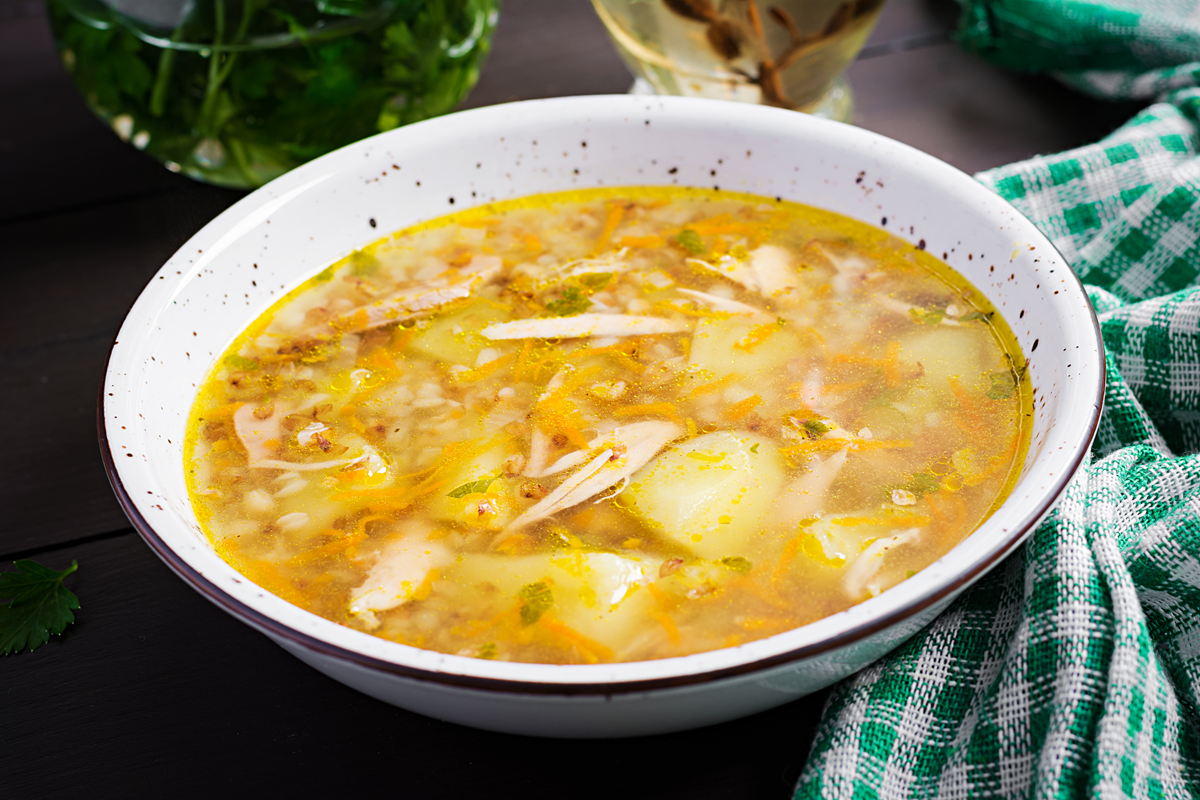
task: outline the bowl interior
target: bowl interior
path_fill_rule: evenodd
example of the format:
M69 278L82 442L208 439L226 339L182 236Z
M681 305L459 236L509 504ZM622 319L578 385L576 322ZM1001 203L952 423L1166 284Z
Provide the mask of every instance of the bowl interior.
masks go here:
M115 486L143 535L185 580L245 620L321 646L431 673L554 683L619 683L718 670L811 649L832 638L861 636L962 586L1013 549L1044 512L1083 458L1098 420L1103 371L1097 328L1085 295L1069 268L1045 238L1015 210L962 173L911 148L859 129L775 109L702 100L617 96L526 102L451 115L365 140L310 163L245 198L204 228L164 265L133 307L113 346L101 398L102 427ZM799 629L739 647L657 662L567 667L489 662L422 651L362 634L308 614L250 584L216 556L199 528L185 489L181 444L194 392L231 339L281 295L334 260L397 229L470 206L542 192L622 185L683 185L716 187L812 204L881 227L943 258L988 297L1010 324L1030 365L1036 404L1030 455L1010 499L981 528L915 579L853 608Z

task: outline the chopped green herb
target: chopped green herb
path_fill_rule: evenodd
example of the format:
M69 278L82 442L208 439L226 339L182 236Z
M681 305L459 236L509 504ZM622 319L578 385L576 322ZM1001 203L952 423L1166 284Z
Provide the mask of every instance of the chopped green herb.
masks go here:
M361 251L357 251L351 256L349 270L350 274L359 277L365 277L373 275L379 271L381 265L379 260L375 256L366 254Z
M805 419L802 423L803 428L808 434L810 439L816 439L832 430L832 427L819 420Z
M579 276L579 281L585 286L593 292L602 290L610 283L613 277L613 273L609 272L603 273L589 273Z
M500 475L496 475L463 484L448 493L446 497L455 498L461 498L471 494L486 492L492 482L494 482Z
M18 571L0 573L0 654L7 655L27 649L33 651L48 641L50 635L60 634L75 620L72 610L80 608L77 597L63 586L63 580L78 569L74 560L69 568L60 572L49 569L35 561L26 559L13 562Z
M759 443L755 443L750 449L750 452L756 454L758 453Z
M986 396L990 399L997 400L1010 399L1013 395L1015 391L1015 386L1014 375L1010 372L994 372L989 375L992 384L990 389L986 392Z
M522 586L519 592L519 596L523 603L520 609L520 616L523 625L530 625L534 623L548 610L553 606L554 602L552 591L544 580Z
M959 318L961 322L974 321L980 321L989 322L994 313L995 312L990 312L986 313L978 311L973 311Z
M495 642L489 642L482 645L478 650L476 656L478 658L488 660L493 660L497 658L498 654L498 649Z
M931 473L922 472L914 474L911 480L902 486L894 487L911 492L918 497L920 497L930 492L937 491L941 486L939 479Z
M893 388L884 390L865 404L864 410L871 410L877 408L894 408L893 403L901 394L900 390Z
M719 559L718 563L725 568L737 573L747 573L752 569L753 563L741 556L735 556Z
M684 228L679 234L674 237L674 241L690 254L695 255L701 255L706 252L706 248L699 234L695 231L689 228Z
M946 315L944 309L935 309L929 310L914 308L908 309L911 317L917 322L923 324L935 325L940 324Z
M587 310L591 304L589 297L578 287L571 286L566 288L559 298L547 304L546 308L552 315L561 317L579 314Z
M248 358L235 354L231 354L223 359L223 363L230 368L243 371L256 371L260 369L260 365L258 361L254 359Z

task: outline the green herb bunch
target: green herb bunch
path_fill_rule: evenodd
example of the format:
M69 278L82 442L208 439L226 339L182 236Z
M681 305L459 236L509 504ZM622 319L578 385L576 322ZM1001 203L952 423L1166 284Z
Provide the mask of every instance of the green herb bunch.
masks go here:
M177 19L139 20L119 12L110 0L49 0L50 19L62 60L91 108L123 138L176 170L210 183L241 188L256 187L310 159L367 136L451 111L474 85L496 21L499 0L196 0L164 4L178 9Z

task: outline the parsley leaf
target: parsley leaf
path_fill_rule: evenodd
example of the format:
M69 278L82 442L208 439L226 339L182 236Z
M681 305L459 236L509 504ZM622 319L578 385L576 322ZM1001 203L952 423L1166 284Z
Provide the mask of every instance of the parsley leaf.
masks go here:
M454 498L461 498L470 494L486 492L492 482L493 482L500 476L496 475L465 483L459 486L447 494L447 497Z
M940 481L936 476L931 473L922 472L920 473L915 473L909 482L897 488L911 492L918 497L931 492L936 491L941 487Z
M674 237L674 241L685 250L692 255L700 255L706 252L706 248L699 234L695 231L689 228L684 228L681 232Z
M737 573L748 573L752 568L752 562L741 556L733 556L719 559L718 563L725 568Z
M561 317L574 315L582 313L590 307L591 301L588 296L579 287L571 286L565 289L559 299L549 302L546 307L551 314Z
M498 656L498 649L495 642L488 642L480 646L476 654L476 658L488 660L495 660Z
M227 355L223 360L223 364L233 369L243 371L256 371L260 369L260 365L258 361L254 359L235 354Z
M986 392L986 396L990 399L997 400L1008 399L1012 397L1015 391L1014 376L1009 372L995 372L990 374L991 384L991 388Z
M973 311L959 318L959 322L976 321L980 321L989 322L994 312L987 312Z
M609 272L601 273L587 273L579 276L579 281L593 292L602 290L610 283L613 277L613 273Z
M940 309L925 310L925 309L913 308L909 309L910 316L917 322L925 324L934 325L940 324L946 315L944 310Z
M6 655L20 652L26 648L33 651L48 641L51 634L61 634L67 626L75 621L72 611L80 607L77 597L63 586L63 579L78 569L75 560L67 570L60 572L52 570L32 560L15 561L17 571L0 573L0 598L7 598L0 601L0 654Z
M530 625L534 623L548 610L553 606L554 602L552 591L544 580L522 586L519 592L519 596L523 602L520 611L521 620L523 625Z
M810 419L806 419L801 422L803 428L811 439L819 438L832 429L830 426L819 420Z

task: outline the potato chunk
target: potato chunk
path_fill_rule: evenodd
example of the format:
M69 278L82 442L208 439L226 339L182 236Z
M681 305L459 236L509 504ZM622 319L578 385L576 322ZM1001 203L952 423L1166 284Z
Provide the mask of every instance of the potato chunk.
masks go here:
M781 367L801 351L801 342L793 332L786 330L758 330L763 327L734 318L725 319L709 318L701 321L696 327L691 344L690 364L720 376L736 372L745 377L770 377L772 371Z
M553 599L549 610L554 617L584 636L614 651L619 651L634 638L654 602L649 592L639 591L657 575L659 563L606 552L566 550L552 553L526 556L473 555L465 558L452 575L458 591L470 592L481 586L495 587L502 604L516 602L522 587L540 581L545 582Z
M503 477L503 464L514 452L511 443L502 442L468 459L445 473L445 487L432 495L426 502L426 511L438 519L490 530L498 530L511 522L517 513L516 480Z
M781 487L784 477L784 467L775 446L768 440L753 434L719 431L695 438L665 452L631 478L631 484L624 494L636 515L661 534L706 559L740 555L749 537L760 530L761 521Z
M923 372L925 384L936 391L948 391L950 378L955 377L962 381L964 385L975 386L984 370L983 355L989 333L981 326L947 326L943 325L908 337L902 341L899 356L900 362L906 373Z
M409 348L436 361L472 367L480 351L493 345L478 332L490 324L507 320L509 315L501 309L484 302L472 302L460 310L435 317L422 325L420 332L413 339Z

